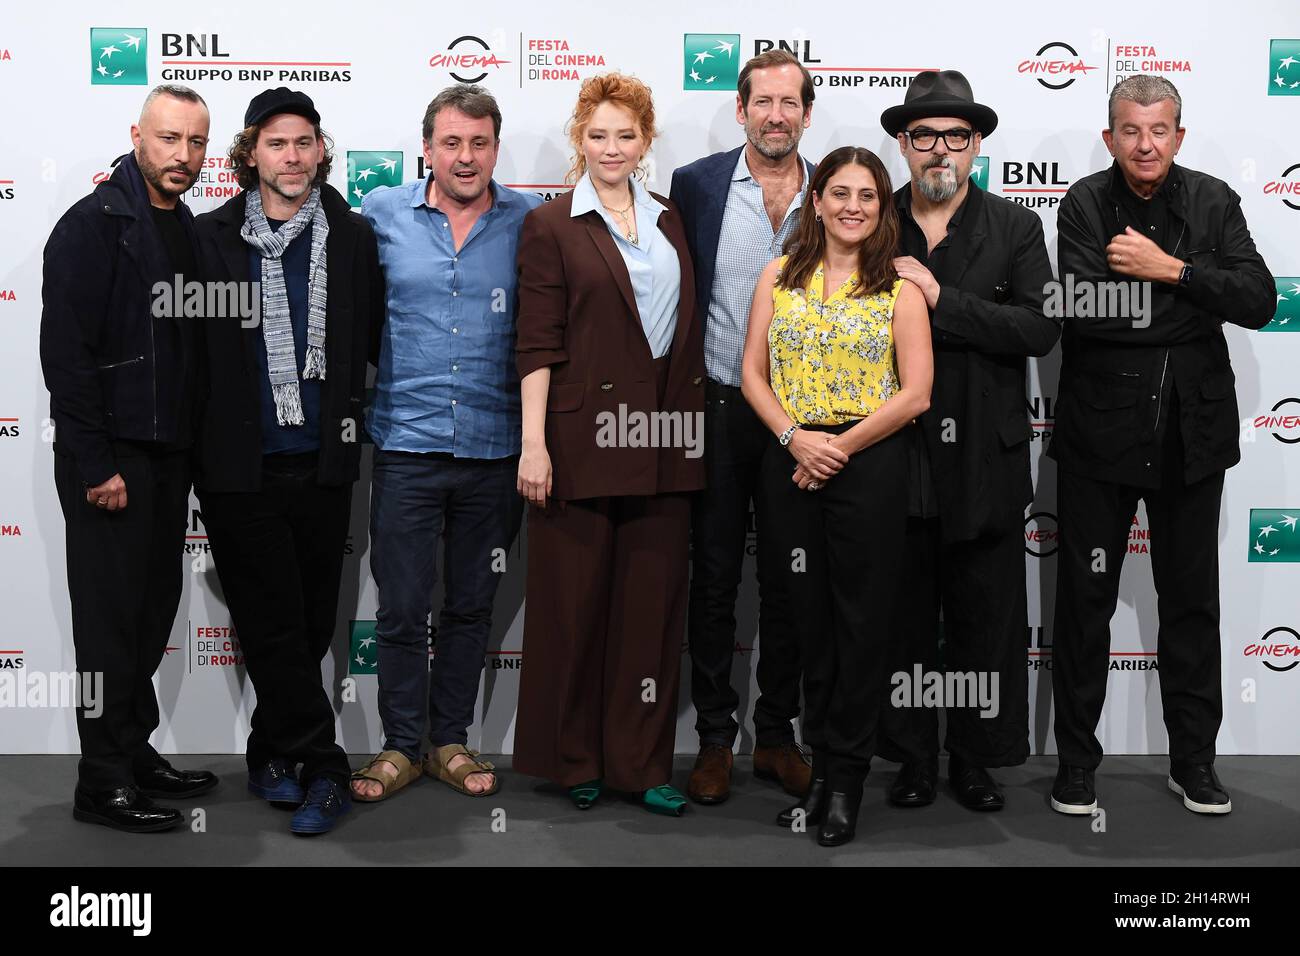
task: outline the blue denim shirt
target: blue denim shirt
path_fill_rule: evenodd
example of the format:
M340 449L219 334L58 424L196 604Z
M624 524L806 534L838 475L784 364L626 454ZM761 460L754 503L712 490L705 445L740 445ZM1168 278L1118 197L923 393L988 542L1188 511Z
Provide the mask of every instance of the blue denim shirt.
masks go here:
M447 215L426 203L428 179L371 191L363 201L362 212L375 230L386 285L387 309L373 403L368 411L367 428L378 449L389 451L452 453L457 458L497 459L521 452L521 415L519 381L515 366L516 254L523 217L543 200L490 182L493 204L474 225L458 253L455 248Z

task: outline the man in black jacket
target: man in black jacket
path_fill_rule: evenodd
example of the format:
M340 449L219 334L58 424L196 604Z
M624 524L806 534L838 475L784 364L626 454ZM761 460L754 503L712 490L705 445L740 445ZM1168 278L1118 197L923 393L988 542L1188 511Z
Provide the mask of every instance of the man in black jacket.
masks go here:
M373 230L327 182L332 157L311 98L282 87L254 96L229 155L243 192L196 222L212 283L253 284L253 317L229 308L205 321L206 390L199 434L196 485L218 573L257 699L246 751L250 791L274 804L297 806L290 830L301 835L328 832L351 805L347 756L335 740L333 707L322 683L320 666L333 637L353 484L359 476L362 404L368 355L383 318L383 284Z
M55 482L66 524L68 580L78 672L102 674L103 712L97 716L76 710L82 751L73 814L79 820L135 832L168 829L183 822L179 811L154 805L150 796L188 797L210 790L218 782L212 773L175 771L148 743L160 717L152 677L163 656L182 591L182 557L187 520L194 383L193 325L169 308L174 284L195 276L197 255L192 216L180 198L195 181L205 159L210 117L202 98L184 86L159 86L148 94L138 123L131 128L134 151L118 160L113 175L70 209L56 224L44 251L40 353L55 429Z
M1044 292L1052 277L1040 219L1023 207L986 193L969 180L982 141L998 125L995 111L975 102L968 80L958 71L926 71L914 78L903 103L882 113L882 126L897 139L913 178L894 194L901 225L898 273L921 289L930 308L935 369L930 408L908 432L911 481L907 538L903 556L906 589L896 621L897 656L890 702L882 719L882 756L904 763L890 793L891 803L907 807L927 805L935 796L939 749L937 708L918 705L923 696L916 684L936 681L942 670L962 677L977 694L945 700L950 782L959 801L972 810L1001 810L1005 797L986 768L1020 765L1028 756L1028 716L1025 644L1027 613L1023 532L1025 508L1032 498L1029 453L1031 434L1025 403L1026 356L1045 356L1059 338L1060 323L1044 315ZM940 608L944 623L943 667L938 654Z
M1058 218L1060 279L1067 290L1131 288L1129 296L1093 294L1093 308L1066 321L1056 426L1049 453L1059 463L1058 500L1060 539L1053 654L1056 741L1060 764L1050 803L1062 813L1090 814L1097 806L1093 775L1103 752L1095 733L1107 688L1110 631L1130 525L1139 497L1146 502L1151 534L1151 559L1160 619L1157 641L1160 686L1171 757L1168 784L1195 813L1228 813L1232 805L1214 770L1215 744L1222 714L1219 632L1218 519L1225 470L1240 459L1238 413L1223 322L1259 329L1270 321L1275 305L1273 281L1250 236L1237 195L1220 179L1173 164L1183 138L1180 95L1165 79L1138 74L1117 85L1111 94L1105 142L1115 163L1073 184L1061 204ZM1096 308L1097 302L1125 303L1131 308Z

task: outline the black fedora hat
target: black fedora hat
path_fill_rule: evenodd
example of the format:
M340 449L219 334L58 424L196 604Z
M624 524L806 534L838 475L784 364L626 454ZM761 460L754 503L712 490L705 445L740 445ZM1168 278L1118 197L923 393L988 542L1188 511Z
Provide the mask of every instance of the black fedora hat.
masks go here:
M969 81L961 72L952 70L922 72L916 75L906 92L904 103L885 110L881 116L881 123L886 132L893 137L906 128L907 124L918 118L953 116L968 120L981 135L988 136L995 130L999 118L991 108L975 102Z

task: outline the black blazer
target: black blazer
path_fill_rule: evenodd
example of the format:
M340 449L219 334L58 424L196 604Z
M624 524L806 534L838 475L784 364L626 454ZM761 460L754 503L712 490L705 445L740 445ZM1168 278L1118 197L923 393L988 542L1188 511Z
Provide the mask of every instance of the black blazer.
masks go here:
M670 188L670 197L681 214L691 258L695 267L697 313L702 324L706 319L715 273L717 250L732 176L744 145L733 150L712 154L678 169L674 172ZM816 166L804 159L807 181L811 181Z
M368 356L375 354L384 316L385 296L376 240L368 221L350 209L345 199L329 185L323 185L321 199L330 228L326 249L328 276L326 371L321 394L321 445L317 481L323 485L347 484L359 478L360 449L364 431L362 412ZM245 328L237 318L205 318L201 346L200 426L196 442L196 489L215 492L254 492L261 488L262 450L259 368L254 349L265 348L261 328ZM246 194L242 192L217 209L196 218L206 278L212 281L250 281L247 245L239 235L245 218Z
M972 186L956 236L938 275L941 292L930 322L935 365L930 407L919 419L928 451L944 541L970 540L986 532L1020 526L1032 497L1029 449L1032 433L1026 410L1026 357L1047 355L1060 335L1060 321L1044 315L1045 285L1053 278L1039 216L1020 206ZM894 193L900 210L911 183Z
M653 357L645 336L628 270L603 218L594 210L572 218L572 192L530 211L525 217L518 252L517 368L521 379L540 367L551 366L545 429L547 449L552 463L552 496L558 500L695 491L704 488L704 459L681 447L604 447L599 443L597 417L602 414L674 412L684 427L688 417L697 441L702 441L704 361L702 327L696 316L693 272L677 209L661 195L651 194L669 210L658 218L659 229L676 250L681 270L680 301L663 401L659 401Z

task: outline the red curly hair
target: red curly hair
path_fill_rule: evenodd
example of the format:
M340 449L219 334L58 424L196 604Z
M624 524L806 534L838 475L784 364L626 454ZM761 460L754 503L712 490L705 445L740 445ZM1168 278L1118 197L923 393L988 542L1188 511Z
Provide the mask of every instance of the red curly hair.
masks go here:
M632 76L615 72L589 78L583 82L569 124L569 140L574 149L574 156L565 181L572 185L586 173L586 162L582 144L585 132L597 107L604 102L611 102L626 109L634 116L647 151L658 133L655 127L655 116L652 92L646 84Z

